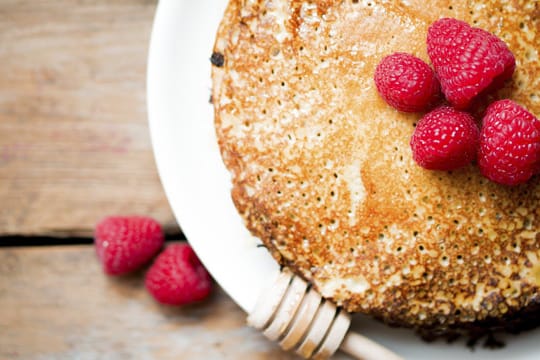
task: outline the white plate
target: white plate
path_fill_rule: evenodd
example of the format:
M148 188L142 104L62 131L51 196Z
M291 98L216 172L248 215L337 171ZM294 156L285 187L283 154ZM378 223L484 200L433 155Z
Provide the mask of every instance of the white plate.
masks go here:
M226 5L226 0L162 0L159 4L154 25L150 49L148 71L148 107L151 136L158 168L165 191L174 213L186 236L200 258L216 280L243 309L250 312L260 291L278 273L278 267L265 249L256 247L258 240L252 237L244 227L230 199L230 177L221 161L213 128L213 110L209 102L211 84L209 60L217 27ZM426 344L408 330L390 328L372 320L361 318L354 321L362 332L408 359L517 359L527 360L540 359L540 349L536 343L540 330L516 336L509 336L506 347L501 350L488 350L478 347L473 353L461 343L448 344L441 342Z

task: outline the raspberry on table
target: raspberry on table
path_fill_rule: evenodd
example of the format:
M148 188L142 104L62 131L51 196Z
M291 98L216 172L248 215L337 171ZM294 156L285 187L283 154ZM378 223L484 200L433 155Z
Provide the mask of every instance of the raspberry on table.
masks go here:
M424 168L432 170L452 170L466 166L476 158L479 130L472 115L465 112L460 111L448 106L441 106L423 116L418 123L411 138L410 144L413 154L413 158L418 164Z
M137 216L111 216L103 219L96 225L94 239L97 255L102 264L103 269L106 274L113 275L120 275L136 270L151 259L162 247L164 240L164 236L161 225L155 220L149 217Z
M465 109L469 107L474 99L483 93L496 90L502 87L505 81L512 77L516 66L514 56L503 41L494 35L482 29L473 27L465 22L456 19L444 18L433 23L428 29L427 42L427 51L441 84L442 90L449 102L458 109Z
M405 112L420 112L429 110L438 103L441 98L441 91L439 81L430 66L422 60L410 54L398 52L383 58L376 68L374 78L377 89L382 98L390 105L400 111Z
M540 158L540 121L523 107L511 100L501 100L491 104L486 111L481 130L478 157L478 162L482 175L495 182L506 185L518 185L526 182L539 170Z
M212 279L190 246L186 243L170 245L156 258L146 275L145 282L145 286L150 293L159 303L170 305L184 305L196 302L201 301L208 297L212 289Z

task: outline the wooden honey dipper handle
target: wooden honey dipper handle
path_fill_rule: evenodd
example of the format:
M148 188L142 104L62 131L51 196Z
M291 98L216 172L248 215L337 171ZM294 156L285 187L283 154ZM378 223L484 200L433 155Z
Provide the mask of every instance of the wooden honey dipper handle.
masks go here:
M341 345L340 350L352 356L357 359L369 360L373 359L396 360L403 360L403 358L395 354L389 350L367 338L359 334L350 331L345 337Z
M353 332L348 332L351 320L349 314L323 298L302 279L296 276L288 269L284 269L277 278L260 296L255 307L248 317L248 324L262 331L271 341L278 341L284 350L295 350L297 354L307 359L327 359L339 349L360 360L401 360L403 359L382 346L363 336Z

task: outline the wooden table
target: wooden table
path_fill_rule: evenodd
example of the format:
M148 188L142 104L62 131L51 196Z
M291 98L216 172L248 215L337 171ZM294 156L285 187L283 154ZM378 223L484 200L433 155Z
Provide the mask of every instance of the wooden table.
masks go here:
M143 272L122 278L108 278L102 274L91 244L93 227L100 218L112 214L145 214L158 219L164 226L170 239L180 238L181 234L170 211L157 175L150 144L146 119L145 80L147 50L156 0L0 0L0 245L11 245L0 247L0 359L123 359L127 358L168 359L293 359L245 325L245 314L218 288L210 300L200 305L184 308L158 306L143 288Z
M91 236L94 223L107 214L141 213L153 216L164 224L169 232L178 231L159 182L152 154L146 119L145 78L148 43L156 2L147 0L78 0L0 0L0 128L0 234L64 236Z

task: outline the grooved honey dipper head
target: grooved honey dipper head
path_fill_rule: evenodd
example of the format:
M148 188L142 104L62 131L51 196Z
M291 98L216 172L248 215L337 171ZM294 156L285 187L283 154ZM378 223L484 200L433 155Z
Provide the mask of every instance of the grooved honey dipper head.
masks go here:
M262 331L271 341L278 341L284 350L294 350L304 358L323 359L330 357L339 347L350 325L350 316L330 302L326 301L301 278L293 275L288 269L284 269L270 287L261 294L254 309L248 318L248 324Z

